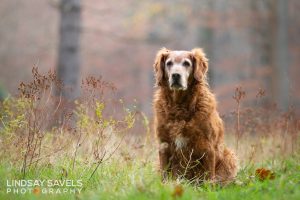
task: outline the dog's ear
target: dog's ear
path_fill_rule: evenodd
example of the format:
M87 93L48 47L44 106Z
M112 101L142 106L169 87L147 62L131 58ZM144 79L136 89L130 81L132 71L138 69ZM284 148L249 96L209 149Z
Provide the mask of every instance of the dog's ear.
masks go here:
M163 48L157 52L154 64L154 69L156 81L156 86L158 86L162 85L162 83L164 75L164 69L165 61L170 51L171 50L165 49L167 48Z
M196 48L191 50L193 58L194 70L194 78L199 82L206 78L206 74L208 70L208 60L204 52L201 48Z

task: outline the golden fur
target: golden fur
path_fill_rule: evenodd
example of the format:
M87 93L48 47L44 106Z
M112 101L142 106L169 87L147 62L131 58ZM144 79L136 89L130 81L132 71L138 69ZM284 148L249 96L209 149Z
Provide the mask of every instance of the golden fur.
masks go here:
M223 123L216 109L216 101L214 96L209 89L206 79L206 75L208 68L208 61L202 49L194 49L187 54L193 62L193 74L189 77L187 90L171 90L167 82L168 77L164 69L166 60L172 51L164 48L158 52L155 60L154 67L157 88L154 95L154 125L156 134L160 143L159 150L160 166L164 179L169 174L173 177L185 178L196 181L208 180L222 182L226 182L230 181L236 176L237 170L237 159L234 153L224 146L224 132Z

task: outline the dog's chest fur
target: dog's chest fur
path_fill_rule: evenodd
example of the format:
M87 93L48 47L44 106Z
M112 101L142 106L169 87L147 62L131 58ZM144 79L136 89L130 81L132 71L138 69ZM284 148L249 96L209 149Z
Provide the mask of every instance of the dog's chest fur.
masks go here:
M187 129L186 124L194 117L194 113L189 110L185 107L171 107L167 108L166 107L167 112L165 112L165 117L167 122L166 126L167 132L168 135L171 140L170 142L173 144L174 150L179 151L181 151L185 149L189 146L191 145L191 138L185 135L185 132L187 132L186 127Z
M177 150L181 150L185 148L187 146L188 142L188 138L184 137L181 135L177 135L175 138L174 142L175 146L176 151Z

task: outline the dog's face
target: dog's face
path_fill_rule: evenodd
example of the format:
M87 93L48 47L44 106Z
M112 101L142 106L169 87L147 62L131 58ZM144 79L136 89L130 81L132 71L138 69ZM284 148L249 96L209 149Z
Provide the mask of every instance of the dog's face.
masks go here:
M190 51L173 51L163 48L157 54L154 66L156 77L156 84L159 86L163 86L167 85L171 90L186 90L189 86L192 81L195 80L198 82L204 81L208 66L207 59L202 49L194 49Z
M193 65L191 53L186 51L171 51L167 57L164 64L164 72L166 75L168 79L168 83L170 88L172 89L179 90L186 90L188 86L188 82L190 75L193 71L192 67Z

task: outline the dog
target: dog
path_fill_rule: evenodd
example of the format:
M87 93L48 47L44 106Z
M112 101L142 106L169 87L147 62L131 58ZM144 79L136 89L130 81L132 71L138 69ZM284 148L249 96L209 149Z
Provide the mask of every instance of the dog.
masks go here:
M237 158L233 151L224 146L224 130L223 123L217 111L217 106L215 98L209 88L207 80L208 60L202 49L196 48L189 51L174 51L164 48L157 52L154 64L154 68L156 83L156 88L153 105L154 109L154 128L159 144L159 156L160 168L163 180L170 176L176 178L184 178L199 183L205 180L214 182L227 183L232 181L237 174L238 166Z

